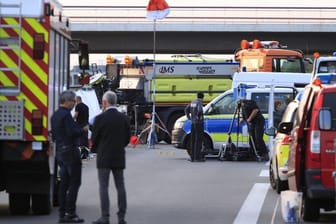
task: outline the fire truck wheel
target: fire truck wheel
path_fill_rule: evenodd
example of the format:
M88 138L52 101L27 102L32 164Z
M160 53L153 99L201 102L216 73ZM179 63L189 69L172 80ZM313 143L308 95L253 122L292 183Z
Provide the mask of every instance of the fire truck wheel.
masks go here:
M33 194L32 197L32 210L34 214L42 215L45 214L49 214L51 210L51 199L49 194Z
M25 214L29 212L30 206L30 195L28 194L9 193L9 208L11 213L14 214Z

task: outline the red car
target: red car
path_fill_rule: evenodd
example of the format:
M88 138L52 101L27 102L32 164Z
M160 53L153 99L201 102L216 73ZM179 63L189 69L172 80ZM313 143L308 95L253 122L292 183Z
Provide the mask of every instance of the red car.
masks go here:
M318 221L321 207L325 211L335 210L335 179L336 129L336 85L325 84L321 84L321 80L332 80L325 77L324 78L315 80L312 84L306 86L301 99L294 122L284 122L279 125L279 131L286 134L291 134L291 139L288 169L288 177L289 189L295 191L303 193L302 213L304 221Z

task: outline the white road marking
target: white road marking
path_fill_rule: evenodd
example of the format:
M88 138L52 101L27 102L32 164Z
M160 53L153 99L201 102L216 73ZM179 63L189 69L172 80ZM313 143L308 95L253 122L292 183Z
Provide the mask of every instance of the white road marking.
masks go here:
M259 175L261 177L269 177L269 170L262 170Z
M276 202L276 203L273 213L272 217L271 224L274 224L275 223L275 219L279 204L280 200L280 196L279 196Z
M255 183L246 199L233 223L236 224L245 224L247 223L252 224L257 223L260 212L263 204L270 185L268 184L270 183Z

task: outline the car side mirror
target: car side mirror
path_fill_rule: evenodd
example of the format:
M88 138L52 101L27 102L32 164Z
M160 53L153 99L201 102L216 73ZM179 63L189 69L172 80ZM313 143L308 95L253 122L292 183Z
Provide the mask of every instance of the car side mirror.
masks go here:
M308 62L309 64L313 64L313 60L310 58L304 58L304 61Z
M215 105L212 103L209 108L207 112L205 114L209 115L214 114L215 109Z
M278 132L286 134L290 134L291 130L292 132L293 126L293 122L281 122L278 127Z

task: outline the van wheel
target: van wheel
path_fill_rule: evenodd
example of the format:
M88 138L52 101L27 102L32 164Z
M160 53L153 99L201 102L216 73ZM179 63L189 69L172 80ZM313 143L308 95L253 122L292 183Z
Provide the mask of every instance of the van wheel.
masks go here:
M288 190L288 181L281 181L279 175L278 177L279 173L278 168L278 164L277 162L276 169L277 169L276 172L277 175L276 184L275 183L276 187L275 189L278 194L282 193L281 192L281 191ZM276 161L278 161L277 159L276 157Z
M276 187L276 184L274 174L273 168L273 164L272 159L271 159L269 167L269 176L270 184L273 190L274 189L275 191Z
M214 151L212 146L212 142L210 138L206 135L204 133L204 139L202 148L204 155L206 155Z
M203 144L202 149L206 151L203 151L204 155L208 154L209 151L213 151L212 144L212 143L209 137L208 136L204 136L204 140ZM192 150L191 141L191 135L189 135L186 140L186 144L185 145L187 152L190 157L191 154L191 148Z
M309 221L314 222L318 221L320 214L320 209L317 202L313 200L308 198L309 197L303 197L302 210L301 208L302 214L304 221Z

